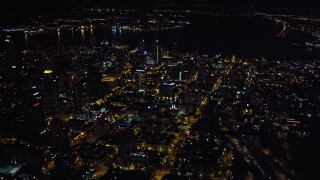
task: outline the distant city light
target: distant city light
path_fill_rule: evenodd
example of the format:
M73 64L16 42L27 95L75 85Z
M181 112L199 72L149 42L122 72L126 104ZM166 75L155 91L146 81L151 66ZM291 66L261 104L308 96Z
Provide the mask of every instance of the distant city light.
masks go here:
M39 95L39 92L37 92L32 95L34 96Z
M44 74L50 74L54 71L50 70L46 70L45 69Z

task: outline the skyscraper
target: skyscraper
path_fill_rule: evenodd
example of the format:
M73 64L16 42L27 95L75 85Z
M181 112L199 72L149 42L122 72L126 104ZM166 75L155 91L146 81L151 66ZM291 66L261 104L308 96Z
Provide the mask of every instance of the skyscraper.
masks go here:
M13 41L11 36L9 35L7 35L5 40L6 46L6 50L5 67L5 71L7 71L7 75L10 80L15 80L19 79L18 77L21 70L21 61L20 52L16 49L14 47Z

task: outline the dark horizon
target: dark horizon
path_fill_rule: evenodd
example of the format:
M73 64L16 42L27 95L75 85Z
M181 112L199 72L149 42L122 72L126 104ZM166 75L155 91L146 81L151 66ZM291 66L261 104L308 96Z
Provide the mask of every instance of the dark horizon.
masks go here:
M83 4L91 6L115 7L140 8L149 8L158 3L168 3L185 4L202 3L216 5L235 7L247 6L270 7L293 8L299 8L318 9L316 5L318 3L314 0L296 1L283 0L279 1L275 0L266 1L268 0L259 1L259 2L252 0L199 0L201 1L193 0L186 0L188 1L176 0L171 1L169 0L159 0L146 2L140 1L119 0L117 1L108 2L101 0L88 1L84 0L71 0L65 1L61 0L51 1L40 1L35 0L25 1L12 0L5 3L7 4L0 7L0 22L6 22L10 21L8 17L12 20L18 20L22 18L39 15L49 15L58 11L62 11L66 9L79 6Z

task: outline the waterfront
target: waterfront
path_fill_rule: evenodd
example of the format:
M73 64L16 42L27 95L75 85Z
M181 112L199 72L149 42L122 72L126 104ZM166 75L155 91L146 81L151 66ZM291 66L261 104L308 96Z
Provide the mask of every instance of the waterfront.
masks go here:
M118 30L109 28L105 28L97 26L92 29L87 29L83 31L77 30L72 31L67 29L61 29L59 32L55 30L39 34L27 35L23 32L15 32L12 34L14 43L17 49L25 49L46 48L59 45L87 45L94 42L99 45L104 39L110 42L115 41L135 47L143 38L149 48L155 40L159 40L162 45L167 48L172 48L174 43L177 42L177 47L179 51L186 52L197 52L207 54L216 54L221 52L225 55L237 55L238 57L253 58L265 57L274 59L295 58L314 58L319 57L320 50L316 48L307 48L303 46L292 46L293 42L292 37L283 37L275 36L282 30L282 26L270 20L253 17L213 16L207 16L199 15L192 18L191 24L182 29L160 31L144 32L124 30ZM4 39L6 34L2 32L1 49L4 50ZM300 38L300 42L307 41L307 37L306 40Z

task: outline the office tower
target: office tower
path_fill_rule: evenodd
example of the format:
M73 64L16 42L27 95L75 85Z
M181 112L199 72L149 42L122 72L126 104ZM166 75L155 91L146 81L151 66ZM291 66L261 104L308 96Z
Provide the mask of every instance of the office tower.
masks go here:
M160 41L156 40L154 46L154 55L155 53L154 58L156 62L156 64L159 64L161 52L161 50L159 46L159 42Z
M19 80L19 74L21 70L21 52L14 48L14 43L13 45L12 37L9 35L7 35L5 40L6 48L5 68L6 74L9 80L16 81L18 78Z

